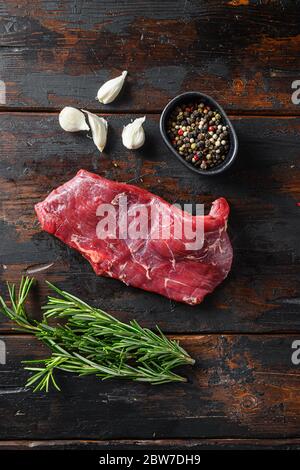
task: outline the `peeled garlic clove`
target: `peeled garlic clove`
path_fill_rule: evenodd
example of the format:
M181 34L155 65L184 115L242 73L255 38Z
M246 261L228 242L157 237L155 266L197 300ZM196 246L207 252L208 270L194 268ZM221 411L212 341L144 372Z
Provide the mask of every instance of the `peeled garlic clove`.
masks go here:
M100 151L101 152L103 151L106 144L107 138L108 125L107 121L103 118L96 115L85 110L81 110L88 115L88 121L91 129L92 135L93 140L95 144Z
M59 113L59 121L60 125L65 131L69 132L88 131L89 128L86 122L84 114L79 110L75 108L71 107L66 107Z
M123 71L121 75L115 78L108 81L102 85L98 91L97 96L97 98L101 103L106 104L111 103L118 95L121 90L127 75L127 71Z
M124 127L122 134L122 141L124 146L129 149L138 149L144 144L145 140L145 133L143 128L143 124L146 119L145 115L144 117L135 119L133 122Z

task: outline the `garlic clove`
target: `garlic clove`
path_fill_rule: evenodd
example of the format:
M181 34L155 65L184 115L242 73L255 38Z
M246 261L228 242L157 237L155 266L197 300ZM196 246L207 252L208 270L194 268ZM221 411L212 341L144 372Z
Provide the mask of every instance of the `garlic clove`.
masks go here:
M123 71L121 75L115 78L108 81L102 85L98 91L97 96L97 98L101 103L106 104L110 103L116 99L122 88L126 77L127 75L127 71Z
M69 132L89 131L89 127L86 122L84 114L79 110L75 108L71 107L66 107L62 109L59 115L59 123L63 130Z
M135 119L133 122L125 126L122 133L122 141L124 146L129 149L138 149L144 144L145 140L145 133L143 128L143 124L146 119L145 115L144 117Z
M91 129L92 135L93 140L95 144L100 151L101 153L104 149L106 144L107 139L108 125L107 121L103 118L96 115L88 111L84 110L81 110L85 113L86 113L88 117L88 121Z

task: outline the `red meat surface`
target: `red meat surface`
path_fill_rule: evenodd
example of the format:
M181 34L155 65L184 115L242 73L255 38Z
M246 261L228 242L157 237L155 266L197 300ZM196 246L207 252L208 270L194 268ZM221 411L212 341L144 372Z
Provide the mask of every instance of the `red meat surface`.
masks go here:
M226 278L232 263L232 247L226 231L229 208L227 201L222 197L213 202L209 215L194 216L171 205L159 197L145 190L135 186L112 181L80 169L75 177L50 193L46 199L35 206L36 213L43 229L77 250L90 262L96 274L121 280L126 284L163 295L170 299L193 305L200 303L207 294L212 292L218 284ZM146 238L133 238L128 234L120 239L121 213L118 214L118 201L126 195L127 200L128 227L138 222L136 209L142 205L147 208L155 208L154 215L148 215L150 232ZM107 229L106 238L99 238L97 230L100 219L98 209L102 204L111 204L116 208L116 212L120 217L118 221L117 236ZM173 228L177 221L184 223L188 221L195 230L198 222L203 229L203 245L197 249L191 249L186 237L176 238ZM166 240L158 236L163 224L160 214L169 216L170 224L170 236Z

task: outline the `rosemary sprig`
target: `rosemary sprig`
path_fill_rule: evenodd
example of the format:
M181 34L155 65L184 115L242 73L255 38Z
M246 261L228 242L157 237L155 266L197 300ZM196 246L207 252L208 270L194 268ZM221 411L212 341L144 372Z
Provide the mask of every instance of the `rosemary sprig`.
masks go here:
M173 372L173 368L186 364L194 364L194 360L187 353L175 340L168 339L157 326L157 333L142 327L134 320L124 323L100 309L91 306L69 293L64 291L49 283L50 288L55 291L58 297L49 296L46 305L42 307L44 312L43 321L39 322L31 321L26 312L25 303L34 279L23 277L18 292L15 285L8 284L8 289L11 306L7 306L4 299L0 296L0 305L3 314L15 322L22 331L27 331L33 334L50 348L52 353L50 357L43 360L23 361L28 365L24 368L35 373L28 379L27 386L32 386L36 390L49 390L50 385L60 390L54 376L56 370L60 370L75 373L82 376L93 374L103 379L114 378L122 378L154 384L159 384L176 381L185 382L185 378ZM53 326L48 323L49 318L65 319L65 323Z

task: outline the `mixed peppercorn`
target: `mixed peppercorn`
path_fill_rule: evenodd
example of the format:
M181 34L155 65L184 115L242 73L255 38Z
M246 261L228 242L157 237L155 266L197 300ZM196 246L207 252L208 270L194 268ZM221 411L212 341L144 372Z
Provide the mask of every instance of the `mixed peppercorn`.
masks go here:
M167 124L167 132L173 146L180 155L188 162L202 170L208 170L218 165L224 161L229 150L230 143L230 139L228 127L224 121L224 119L218 110L214 110L203 103L193 102L185 105L177 106L171 114Z

